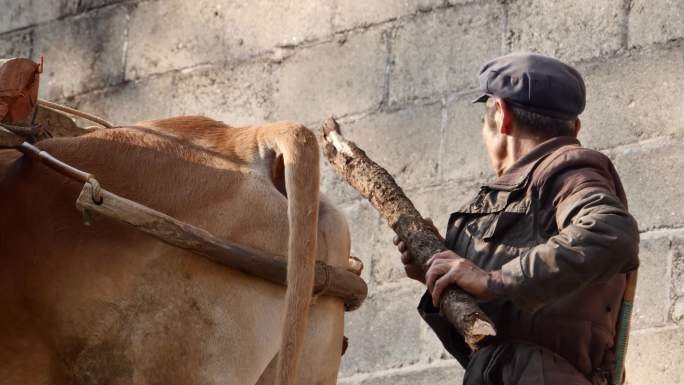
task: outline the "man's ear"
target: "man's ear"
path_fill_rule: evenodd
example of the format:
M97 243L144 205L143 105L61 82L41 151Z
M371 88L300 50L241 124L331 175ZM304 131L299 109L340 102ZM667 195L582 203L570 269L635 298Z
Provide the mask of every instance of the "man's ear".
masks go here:
M574 128L574 136L577 137L581 129L581 120L578 118L575 119Z
M497 98L495 102L495 120L497 127L497 131L502 134L509 135L512 133L512 113L510 108L506 102L503 99Z

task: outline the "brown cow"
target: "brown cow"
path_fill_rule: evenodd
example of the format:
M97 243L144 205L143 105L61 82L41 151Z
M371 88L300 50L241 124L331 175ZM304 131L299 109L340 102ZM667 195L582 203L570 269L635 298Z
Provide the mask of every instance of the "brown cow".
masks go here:
M205 229L223 238L276 255L290 255L287 295L284 288L210 262L191 253L169 246L117 223L101 220L86 228L73 204L82 186L11 150L0 150L0 384L275 384L335 384L342 350L343 306L339 298L319 297L307 316L311 298L314 257L336 266L346 266L350 244L348 228L341 214L318 196L319 155L315 136L302 125L278 122L254 128L232 128L213 120L197 116L145 122L133 127L97 131L79 138L58 138L39 142L39 146L62 160L95 175L108 190ZM277 355L283 356L282 370L276 370Z

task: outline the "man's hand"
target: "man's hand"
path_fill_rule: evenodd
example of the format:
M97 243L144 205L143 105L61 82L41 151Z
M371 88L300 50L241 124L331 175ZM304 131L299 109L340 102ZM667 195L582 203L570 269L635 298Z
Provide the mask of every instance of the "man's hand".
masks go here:
M404 265L404 267L406 274L409 278L413 279L425 284L425 277L422 266L420 264L416 264L412 256L408 251L406 243L400 239L398 235L394 235L393 242L397 247L397 248L401 254L401 260Z
M429 268L425 276L428 288L432 295L432 300L435 307L439 307L439 301L442 294L445 289L452 284L456 284L464 290L480 300L488 300L493 298L494 294L490 292L488 287L489 273L483 270L470 261L449 250L432 255L428 262Z
M404 241L400 239L398 235L394 235L393 242L397 247L397 248L401 254L401 260L404 265L404 267L406 274L409 278L413 279L425 284L425 277L424 273L423 268L420 264L415 263L412 255L408 251L407 245ZM438 229L435 227L433 222L431 218L424 218L425 223L432 227L436 233L439 233Z

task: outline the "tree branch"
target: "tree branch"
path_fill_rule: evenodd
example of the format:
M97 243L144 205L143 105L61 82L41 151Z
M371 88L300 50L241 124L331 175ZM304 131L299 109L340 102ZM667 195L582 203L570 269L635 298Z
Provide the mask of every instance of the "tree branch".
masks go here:
M389 225L407 244L408 250L416 261L423 267L423 274L427 269L426 261L435 253L446 250L443 239L430 224L425 221L391 175L383 168L370 159L361 149L341 135L338 124L333 118L329 118L322 125L321 129L323 136L323 151L334 170L371 203ZM475 351L479 342L486 337L496 335L494 324L477 305L474 298L456 286L450 286L443 294L440 301L440 311L460 333L471 348Z

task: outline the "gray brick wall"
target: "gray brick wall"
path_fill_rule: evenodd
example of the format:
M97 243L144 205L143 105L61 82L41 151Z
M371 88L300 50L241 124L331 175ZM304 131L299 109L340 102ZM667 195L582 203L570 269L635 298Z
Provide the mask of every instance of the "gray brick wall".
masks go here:
M420 209L443 229L449 212L466 200L491 173L479 136L482 108L471 105L478 66L483 60L502 53L524 49L555 55L576 65L587 78L588 105L580 138L586 146L604 151L616 162L642 233L640 278L628 364L629 384L684 384L684 99L684 3L680 0L311 0L303 1L153 0L0 0L0 56L46 56L41 95L102 115L118 123L183 114L205 114L237 126L281 119L299 120L313 128L330 113L339 116L347 134L395 174ZM406 279L390 239L392 234L371 208L324 166L322 187L350 218L354 254L364 259L371 296L363 308L348 315L346 326L351 345L343 361L339 382L350 385L415 384L458 384L463 373L417 316L415 306L422 287Z

